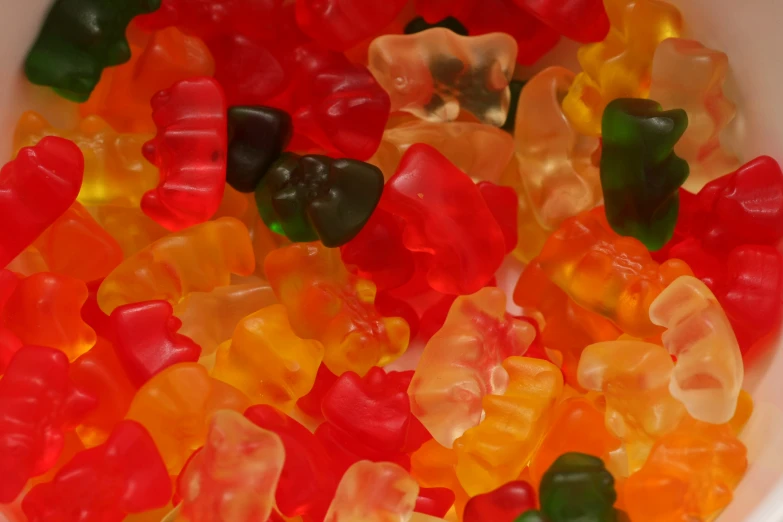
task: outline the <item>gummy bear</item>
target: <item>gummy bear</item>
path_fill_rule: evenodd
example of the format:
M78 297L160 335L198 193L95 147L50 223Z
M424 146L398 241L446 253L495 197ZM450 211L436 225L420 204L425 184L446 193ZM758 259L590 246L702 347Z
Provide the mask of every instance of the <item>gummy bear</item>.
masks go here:
M417 144L410 147L404 155L395 174L386 184L379 208L397 216L404 223L403 240L407 250L429 254L427 281L432 288L442 293L462 295L474 293L487 284L501 264L506 248L503 232L474 183L435 149L425 144Z
M735 114L735 105L724 96L723 86L728 70L728 57L722 52L707 48L696 41L677 38L668 38L660 43L655 51L650 88L650 98L658 101L665 110L679 108L685 110L690 124L674 148L677 155L689 163L690 175L683 186L690 191L699 190L704 184L717 177L733 171L739 166L738 158L720 144L720 134L733 119Z
M509 383L509 376L501 365L507 357L524 355L535 336L535 329L527 322L516 319L506 313L506 297L500 289L484 288L470 296L458 297L453 303L443 326L426 344L408 391L413 413L440 444L449 447L470 428L478 425L483 415L482 399L488 394L503 394Z
M104 68L119 65L128 61L131 57L130 47L125 37L126 28L134 16L155 11L160 6L161 0L128 0L108 2L104 0L57 0L49 12L25 62L25 74L32 83L53 87L62 97L81 102L86 101L99 81Z
M256 189L256 200L260 215L271 230L285 235L294 242L303 242L321 240L326 247L338 247L353 238L367 221L378 203L383 189L383 175L378 168L360 161L348 159L332 159L326 156L312 155L301 156L287 151L273 163L261 180Z
M598 146L598 140L578 133L563 113L560 101L574 81L574 74L563 67L550 67L540 72L528 81L523 91L519 95L514 134L520 180L536 220L546 231L553 231L566 219L593 207L601 201L599 173L592 161L592 155Z
M4 165L0 171L0 218L5 222L14 224L0 238L0 266L5 267L65 212L75 200L82 184L84 169L84 158L77 146L71 141L56 137L48 137L40 140L37 145L19 149L16 159Z
M681 427L657 441L643 467L628 478L624 490L624 501L632 521L647 522L693 518L708 519L730 503L732 492L744 475L748 465L747 450L728 425L715 425L693 421L684 423Z
M410 401L406 392L411 380L413 371L385 373L383 369L374 367L363 378L352 372L347 372L339 376L322 398L321 407L325 420L316 430L315 434L332 457L337 468L344 470L357 461L364 459L375 461L386 460L399 463L408 468L407 458L402 455L408 452L412 434L415 435L415 420L411 413ZM415 441L420 445L423 441Z
M299 243L273 251L266 258L264 265L265 273L281 304L285 305L294 333L301 338L319 340L324 346L324 364L337 375L350 370L363 376L372 366L389 364L408 348L409 328L402 318L383 318L374 307L375 287L371 282L357 278L348 272L339 257L339 250L326 248L318 243Z
M293 130L291 116L285 111L271 107L257 106L233 106L228 109L228 145L226 182L240 192L254 192L268 170L281 154L290 141Z
M669 390L674 364L668 352L660 346L635 340L620 340L588 345L582 353L578 370L579 384L586 389L603 392L606 406L605 413L606 425L623 443L627 474L635 473L645 461L655 440L675 429L685 414L682 404L674 398Z
M299 339L292 330L286 309L283 305L275 304L261 309L240 320L230 341L223 343L218 349L212 376L234 386L246 394L253 403L270 404L281 409L290 409L296 401L311 389L324 352L323 344L315 340Z
M492 34L464 37L441 27L410 35L383 35L374 40L369 48L369 69L391 98L391 111L403 110L429 121L454 121L462 110L471 113L482 122L500 127L505 122L510 96L508 86L513 72L517 49L516 41L507 34Z
M284 464L285 452L279 436L272 432L259 427L237 412L229 410L219 410L212 415L204 447L198 450L188 461L178 478L177 492L182 499L180 518L192 522L245 522L267 520L274 506L275 493Z
M30 478L48 471L56 462L63 448L65 432L73 428L87 412L95 406L96 398L84 391L71 380L68 375L69 365L68 360L62 352L53 348L34 346L26 346L17 351L0 382L0 467L4 470L0 486L0 503L10 503L21 492Z
M600 172L607 219L613 230L622 235L634 237L639 240L651 251L659 250L673 235L679 208L679 188L687 178L689 173L688 163L673 152L674 146L686 130L688 123L687 113L681 109L662 111L660 104L651 100L635 99L616 99L608 104L603 114L602 127L602 151L600 163Z
M171 483L164 464L152 438L142 425L134 421L124 420L115 426L107 441L102 445L79 452L48 482L35 486L24 498L22 506L29 522L79 522L83 520L99 522L121 522L130 513L140 513L167 505L171 496Z
M660 265L652 259L647 249L636 239L619 236L610 230L603 218L603 208L599 207L593 211L585 212L567 220L549 237L538 259L541 269L580 306L608 318L629 335L642 338L654 336L662 331L648 318L648 310L651 303L670 282L682 275L691 275L690 269L681 261L674 259L666 261Z
M508 374L508 386L502 394L488 394L483 399L484 417L480 424L469 429L453 443L457 458L456 467L457 477L467 493L473 495L491 491L517 478L528 463L551 422L554 405L558 401L563 390L563 376L559 368L545 360L514 356L503 361L503 368Z
M139 389L132 402L126 418L138 421L148 430L160 451L168 471L173 475L178 474L192 453L206 442L208 429L208 420L213 413L222 409L242 411L249 406L250 402L246 396L234 387L209 377L206 369L197 363L180 363L169 367L154 376Z
M163 299L175 304L192 291L204 292L229 284L231 274L248 275L255 270L255 262L249 235L245 225L233 218L222 218L216 221L207 222L161 238L125 260L105 278L98 291L98 302L102 311L109 315L117 306L136 302Z
M156 188L145 193L141 202L142 211L169 230L176 231L205 221L212 217L217 210L223 194L226 173L227 129L226 101L221 87L213 78L201 77L179 81L167 89L156 94L151 100L153 116L158 132L154 139L144 144L143 155L160 169L160 182Z
M669 387L671 394L683 404L690 415L700 421L718 424L728 422L735 413L744 375L744 368L741 353L732 328L722 308L705 284L692 276L680 276L661 292L650 305L649 316L653 323L667 328L662 335L663 345L676 360Z
M79 107L82 116L96 114L103 118L116 130L122 132L152 134L156 129L150 109L150 99L158 92L182 80L200 76L211 76L214 71L214 61L205 44L199 39L182 33L179 29L172 27L149 34L136 30L128 30L131 55L130 61L120 66L107 69L88 100Z
M114 346L120 362L131 380L138 386L142 385L162 370L177 363L197 361L202 349L189 338L177 332L183 323L173 315L173 307L169 302L157 300L133 303L117 307L111 314L111 321L114 331Z
M418 484L405 470L395 464L384 462L376 463L361 461L353 465L343 476L323 522L395 522L409 519L412 515L419 489Z

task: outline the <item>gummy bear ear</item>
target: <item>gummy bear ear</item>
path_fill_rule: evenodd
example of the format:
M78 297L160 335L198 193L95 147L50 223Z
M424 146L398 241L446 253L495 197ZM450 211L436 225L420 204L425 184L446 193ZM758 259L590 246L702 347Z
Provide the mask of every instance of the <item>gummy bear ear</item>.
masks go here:
M384 183L383 173L376 167L363 162L347 159L338 159L331 164L329 176L331 183L330 189L308 206L307 212L313 227L326 247L336 247L346 243L356 236L372 214L380 200Z
M29 135L40 134L44 134L46 130L52 127L50 123L40 114L34 111L26 111L21 116L16 126L14 138L14 143L19 144L24 141L24 138Z

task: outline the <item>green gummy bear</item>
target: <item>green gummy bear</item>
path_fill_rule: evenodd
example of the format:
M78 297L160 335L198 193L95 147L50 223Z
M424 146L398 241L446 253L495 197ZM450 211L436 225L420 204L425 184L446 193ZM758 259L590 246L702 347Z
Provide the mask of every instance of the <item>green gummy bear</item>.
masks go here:
M688 120L686 112L680 109L665 111L653 100L628 98L615 100L608 104L603 114L602 125L603 146L600 164L600 173L607 219L612 228L619 234L634 237L642 242L651 252L660 249L672 237L679 209L679 188L687 178L689 173L688 163L673 152L674 147L687 128Z
M539 497L543 519L550 522L618 522L618 513L613 506L617 498L612 475L606 469L602 460L594 456L578 453L567 453L560 456L550 467L543 476L539 488ZM535 522L535 517L522 522Z
M161 0L57 0L50 10L25 62L25 74L32 83L52 87L62 96L76 102L85 102L100 79L104 68L127 62L131 56L129 45L125 36L126 29L132 18L138 15L152 12L160 7Z
M361 161L348 159L333 159L325 156L313 155L300 156L286 151L267 171L256 188L255 197L260 216L272 231L286 236L293 242L308 242L320 239L326 247L337 247L354 238L369 219L380 199L384 184L383 174L377 167Z

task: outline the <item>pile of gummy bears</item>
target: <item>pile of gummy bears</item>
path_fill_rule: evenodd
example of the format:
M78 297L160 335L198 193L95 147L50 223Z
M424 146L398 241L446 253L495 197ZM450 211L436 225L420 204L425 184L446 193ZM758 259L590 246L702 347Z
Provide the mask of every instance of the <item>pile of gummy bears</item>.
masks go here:
M325 522L674 522L711 520L730 500L747 467L747 451L738 436L753 408L743 384L743 356L772 335L780 321L783 290L783 172L770 156L742 163L719 140L736 110L721 90L728 70L727 56L686 38L679 10L659 0L55 0L25 61L26 78L59 96L54 114L23 113L13 136L14 156L0 172L0 346L0 520L39 522ZM552 66L526 79L514 76L515 64L532 65L562 38L580 41L580 73ZM74 124L58 129L47 120L69 116ZM512 304L502 289L516 280Z

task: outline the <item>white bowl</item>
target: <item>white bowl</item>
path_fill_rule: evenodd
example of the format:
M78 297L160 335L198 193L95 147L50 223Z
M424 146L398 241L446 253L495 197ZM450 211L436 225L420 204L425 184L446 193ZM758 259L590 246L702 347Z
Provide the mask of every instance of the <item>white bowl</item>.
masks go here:
M730 74L726 93L738 105L738 117L727 132L726 141L746 161L762 154L771 155L783 164L783 57L778 55L783 47L783 0L668 0L680 8L686 21L686 36L729 54ZM746 368L745 388L752 393L755 403L754 412L741 437L748 447L749 467L746 476L736 490L733 502L718 518L719 522L783 522L783 377L783 341L779 332L773 345ZM0 27L0 128L5 129L5 138L0 141L0 159L8 158L14 125L23 111L33 108L42 111L55 124L72 119L73 114L57 114L45 108L55 99L46 89L30 88L21 75L22 64L28 48L36 34L51 0L2 0ZM558 47L556 55L546 57L535 69L545 64L559 63L575 68L574 44L565 43Z

